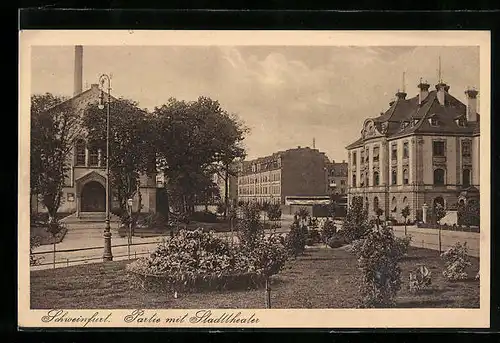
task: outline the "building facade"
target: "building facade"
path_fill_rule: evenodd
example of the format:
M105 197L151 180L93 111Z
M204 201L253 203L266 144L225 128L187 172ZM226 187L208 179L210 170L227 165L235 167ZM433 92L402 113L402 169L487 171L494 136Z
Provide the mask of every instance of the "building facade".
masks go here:
M346 195L348 190L348 185L347 181L348 175L348 164L344 161L337 163L333 160L327 164L328 192L331 195Z
M420 81L417 96L407 99L405 92L397 92L395 100L391 102L388 110L373 118L368 118L364 121L360 138L346 147L348 151L348 179L349 187L348 198L349 204L354 197L362 197L369 214L373 216L377 208L384 210L384 217L393 218L402 222L401 210L408 205L410 209L410 220L421 220L423 209L439 203L449 210L455 210L459 202L478 201L479 197L480 137L479 115L477 109L477 99L478 91L471 89L465 91L467 98L465 105L449 93L450 86L440 81L432 91L429 84Z
M300 146L297 148L278 152L268 156L259 158L249 161L244 161L240 164L237 181L238 183L238 201L249 202L255 201L260 203L265 202L277 204L285 204L286 197L301 196L322 196L327 195L327 187L326 168L328 159L324 153L318 150Z
M83 217L87 214L101 214L103 218L106 210L106 165L105 152L91 146L85 141L85 133L82 129L82 134L76 139L72 150L68 158L69 172L65 179L62 202L58 212L71 214L76 219ZM82 116L87 106L98 103L101 92L97 84L92 84L89 89L82 91L82 70L83 50L78 45L75 49L75 85L74 96L65 102L50 109L48 111L57 110L58 106L67 106ZM143 212L156 212L156 190L157 186L156 175L140 175L140 200ZM46 212L46 208L35 196L32 202L33 210L37 212ZM111 209L118 207L118 202L111 188ZM133 210L137 212L139 201L138 193L133 200ZM102 115L107 115L104 109Z

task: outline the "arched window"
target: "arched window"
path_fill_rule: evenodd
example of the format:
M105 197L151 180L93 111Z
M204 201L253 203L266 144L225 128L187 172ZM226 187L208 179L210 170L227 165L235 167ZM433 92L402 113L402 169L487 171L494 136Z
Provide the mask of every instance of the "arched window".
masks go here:
M392 212L397 212L397 200L395 196L393 196L391 203L391 208Z
M396 169L392 169L391 176L392 181L391 179L391 181L392 185L396 185L397 183L397 171Z
M443 169L439 169L439 168L434 170L434 185L444 185L445 181L445 172Z
M352 187L356 187L356 174L353 174L352 177Z
M75 164L78 166L83 166L85 165L86 153L86 144L84 140L80 139L76 142L75 146L75 150L76 158Z
M405 196L403 199L403 206L409 205L408 204L408 198Z
M378 197L374 197L374 201L373 208L375 212L379 207L379 201Z
M374 186L378 186L380 181L379 178L379 172L374 172L373 177L373 182Z
M409 183L409 176L408 169L404 169L403 172L403 184L405 184L405 185Z
M469 186L470 184L470 170L468 169L464 169L463 172L463 185L465 186Z

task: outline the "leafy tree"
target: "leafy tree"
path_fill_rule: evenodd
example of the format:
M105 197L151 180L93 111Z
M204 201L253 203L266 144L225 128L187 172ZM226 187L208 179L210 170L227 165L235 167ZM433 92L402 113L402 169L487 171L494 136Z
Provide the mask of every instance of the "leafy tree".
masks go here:
M375 211L375 212L377 219L377 228L381 227L380 226L380 216L382 216L384 211L380 208L377 208Z
M440 204L436 203L434 207L433 212L434 218L438 226L439 252L440 253L442 252L441 241L441 226L440 222L446 215L446 211L444 207Z
M480 209L479 202L473 201L468 201L467 204L459 204L457 211L458 223L459 225L472 226L479 226L480 222Z
M359 239L363 238L369 231L372 227L368 220L368 216L367 209L363 205L363 201L361 197L354 197L349 208L345 219L343 223L342 230L343 234L349 242Z
M410 208L407 204L401 211L401 215L404 217L405 221L404 223L405 237L407 234L407 219L410 215Z
M401 270L399 266L400 254L400 250L391 229L387 227L382 227L378 230L372 230L368 232L358 255L358 266L361 272L360 288L361 302L363 307L372 308L378 308L393 307L395 303L395 297L401 286Z
M86 130L88 143L95 148L101 148L103 152L105 163L109 163L111 189L116 192L120 210L119 214L123 221L129 220L127 210L127 200L137 195L141 199L140 188L142 175L155 172L154 134L151 116L144 110L140 109L136 102L124 98L111 100L110 115L110 132L109 143L110 157L105 156L107 133L106 129L107 123L106 111L98 108L96 104L91 104L84 110L83 123ZM141 209L141 201L139 201L138 213Z
M242 142L247 129L240 123L236 117L223 110L218 102L206 97L201 97L196 101L191 102L181 101L171 98L166 104L154 109L155 127L157 131L156 144L158 156L158 166L169 180L169 184L176 186L182 197L182 207L184 211L192 211L195 195L199 193L200 180L207 175L229 172L228 166L236 159L244 157L244 150Z
M62 191L70 166L70 159L75 140L81 132L81 121L79 115L68 102L64 102L65 98L46 93L42 95L32 95L31 100L31 126L30 175L31 179L30 188L32 195L39 195L43 204L47 209L49 222L54 222L56 214L63 200Z
M252 203L241 207L242 213L241 217L237 222L236 226L238 233L238 237L241 244L245 249L252 249L256 243L256 242L259 237L264 235L264 227L260 220L260 209L258 205Z
M299 219L300 219L302 225L305 225L306 221L309 216L309 212L306 208L302 207L295 213L295 216Z

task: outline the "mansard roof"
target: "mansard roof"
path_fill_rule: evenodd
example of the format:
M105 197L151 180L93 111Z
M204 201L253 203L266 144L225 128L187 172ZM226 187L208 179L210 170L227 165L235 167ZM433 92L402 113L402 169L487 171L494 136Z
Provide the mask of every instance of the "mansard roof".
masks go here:
M437 90L429 91L428 95L419 105L419 95L408 99L399 98L391 103L389 108L379 116L374 118L368 118L365 122L369 121L373 122L375 127L379 134L389 139L395 138L411 134L462 134L466 135L479 134L479 114L477 114L478 121L472 122L467 122L466 127L458 126L457 119L466 115L467 106L447 92L445 92L444 105L441 105L437 97ZM349 149L360 147L367 138L362 136L345 148ZM438 119L439 125L433 127L429 121L430 118Z

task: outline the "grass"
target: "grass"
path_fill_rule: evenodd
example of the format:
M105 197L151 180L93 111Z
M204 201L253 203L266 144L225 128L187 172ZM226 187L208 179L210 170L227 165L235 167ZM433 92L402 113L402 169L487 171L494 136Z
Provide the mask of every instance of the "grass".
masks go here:
M50 270L31 271L31 308L38 309L62 308L69 309L98 308L144 308L264 308L264 290L255 290L232 292L218 292L191 294L182 294L178 299L174 299L173 294L160 294L132 289L124 271L127 261L90 264ZM304 255L291 262L288 268L272 278L272 308L355 308L358 304L358 272L355 258L342 248L336 249L317 247L307 248ZM472 257L472 265L469 270L470 280L458 282L447 282L442 275L443 263L436 251L417 248L410 248L408 257L401 263L403 285L397 297L397 306L403 308L479 308L479 282L473 279L479 268L479 260ZM418 295L410 294L407 289L409 272L421 263L425 264L433 274L432 287L428 292Z

